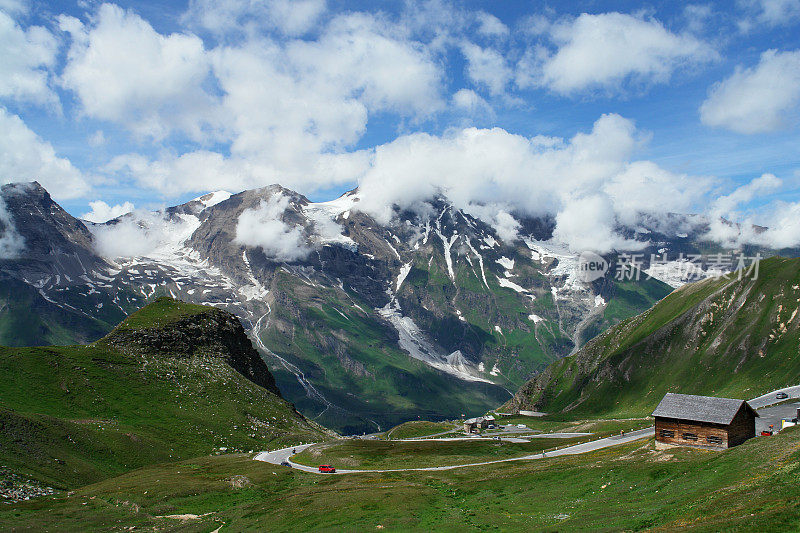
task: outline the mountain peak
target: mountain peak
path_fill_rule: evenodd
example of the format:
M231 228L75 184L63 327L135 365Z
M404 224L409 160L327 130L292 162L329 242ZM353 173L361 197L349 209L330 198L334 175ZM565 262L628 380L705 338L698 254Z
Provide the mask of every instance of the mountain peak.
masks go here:
M33 181L29 182L14 182L3 184L1 188L3 195L10 194L22 194L44 196L50 199L50 196L46 189L37 181Z
M93 254L92 235L82 222L68 214L59 204L52 200L51 196L37 181L4 184L0 190L11 222L24 241L23 258L37 258L61 254L72 256L79 256L83 259L87 259Z

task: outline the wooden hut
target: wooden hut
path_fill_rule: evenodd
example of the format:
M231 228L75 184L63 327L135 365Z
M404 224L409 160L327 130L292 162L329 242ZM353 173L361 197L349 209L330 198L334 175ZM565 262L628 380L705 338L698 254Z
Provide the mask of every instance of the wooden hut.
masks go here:
M745 400L667 393L653 413L655 420L655 441L666 444L699 447L713 449L725 449L742 443L755 435L755 418L759 416Z

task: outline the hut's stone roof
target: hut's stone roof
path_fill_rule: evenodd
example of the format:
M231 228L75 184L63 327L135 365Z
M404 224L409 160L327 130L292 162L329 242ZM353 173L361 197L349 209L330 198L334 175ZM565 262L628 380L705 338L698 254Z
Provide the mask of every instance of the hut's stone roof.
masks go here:
M743 403L748 409L753 410L746 401L735 399L667 393L653 413L653 416L727 425L731 423L733 419L742 407ZM759 415L753 411L757 417Z

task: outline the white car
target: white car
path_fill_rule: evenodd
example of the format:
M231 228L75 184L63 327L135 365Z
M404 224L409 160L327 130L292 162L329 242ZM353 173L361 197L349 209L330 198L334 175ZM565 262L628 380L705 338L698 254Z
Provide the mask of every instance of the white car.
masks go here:
M528 427L524 424L517 424L517 428L525 428Z

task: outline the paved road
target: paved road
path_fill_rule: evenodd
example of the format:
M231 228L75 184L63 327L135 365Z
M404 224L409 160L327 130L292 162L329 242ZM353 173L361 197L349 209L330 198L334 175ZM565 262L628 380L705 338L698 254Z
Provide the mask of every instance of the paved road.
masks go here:
M650 428L634 431L622 436L617 435L548 452L521 457L453 466L386 470L337 470L337 474L447 470L507 462L537 459L585 453L653 436L654 428ZM792 399L800 398L800 384L775 390L747 401L753 408L759 410L761 418L757 419L759 433L762 426L773 422L778 430L780 425L780 417L790 417L798 408L793 404L784 406L768 407L783 400L776 398L777 393L784 392ZM257 454L254 459L278 465L286 460L296 469L318 474L318 469L291 462L291 456L304 450L314 444L306 444ZM560 434L537 434L527 438L564 438L588 435L584 433L562 433ZM421 440L487 440L491 437L472 438L418 439Z
M279 465L283 462L288 460L294 453L299 453L303 451L307 448L315 444L314 442L310 444L307 444L290 447L285 448L269 452L265 451L258 454L253 458L255 460L269 463Z
M785 399L777 399L776 396L778 392L785 392L788 396L788 398L800 398L800 385L799 385L778 389L748 401L748 403L755 409L759 409L780 402L787 400Z
M528 438L572 438L576 437L589 436L593 435L593 433L581 432L563 432L559 433L544 433L532 435Z
M389 442L425 442L432 441L436 442L449 441L485 441L500 440L505 442L518 443L525 443L530 442L528 438L498 436L478 436L470 437L466 436L460 437L437 437L429 438L425 437L400 439L393 439Z
M617 435L542 453L513 458L449 466L399 469L361 470L337 469L336 474L380 473L393 472L422 471L439 471L517 461L531 460L586 453L654 436L654 427L644 429L630 432L624 435ZM287 461L296 469L312 473L319 474L317 468L301 465L290 460L294 450L299 452L308 448L311 444L286 448L270 452L261 452L253 459L279 465L283 461Z
M527 427L520 428L515 425L507 425L503 429L483 430L482 435L495 436L507 434L511 434L519 436L527 436L532 433L537 433L538 431ZM462 434L462 425L459 424L450 430L438 433L417 437L395 439L397 438L392 438L389 440L396 440L400 441L411 440L419 440L421 439L432 440L432 438L450 434L457 432ZM377 433L373 434L377 439L381 434ZM370 438L373 436L370 435L362 438Z

